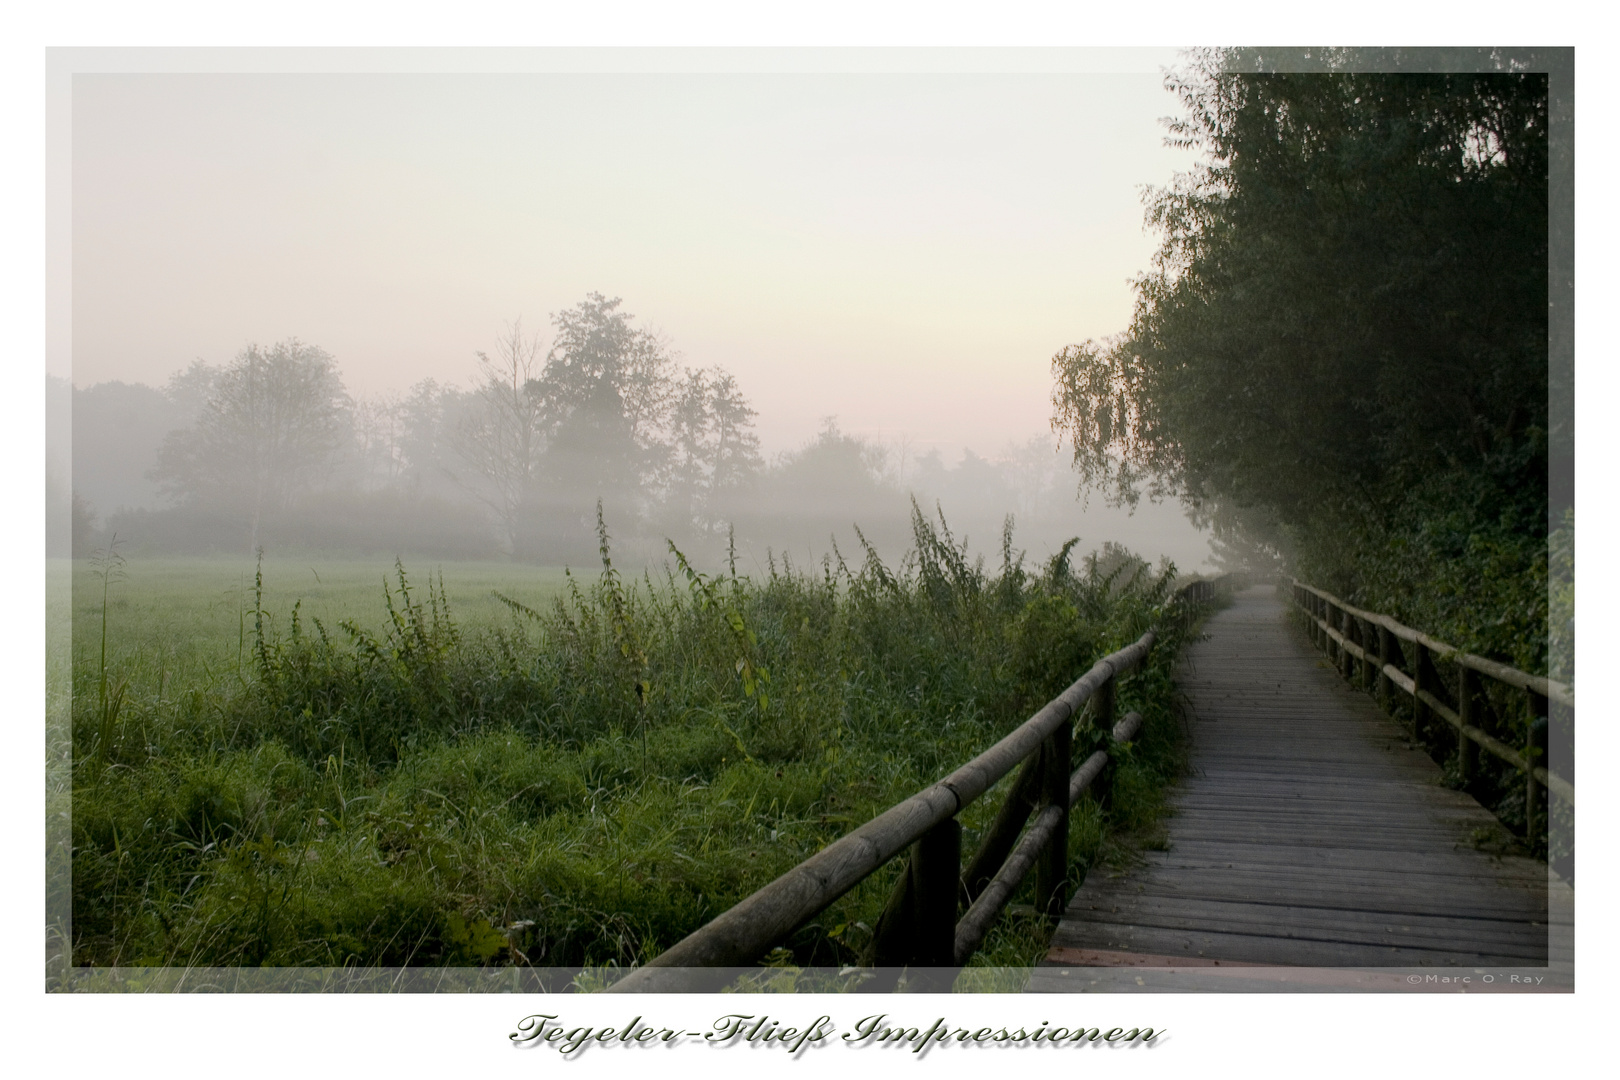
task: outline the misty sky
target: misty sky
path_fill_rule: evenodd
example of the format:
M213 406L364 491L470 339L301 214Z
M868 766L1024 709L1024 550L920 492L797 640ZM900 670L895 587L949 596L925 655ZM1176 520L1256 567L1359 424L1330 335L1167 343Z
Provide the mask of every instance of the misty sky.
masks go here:
M1178 110L1156 67L1176 57L1141 53L1140 74L79 74L73 81L73 381L81 387L112 378L158 384L193 358L222 363L248 342L297 336L335 354L351 393L404 388L425 376L464 385L508 319L544 333L549 314L600 290L667 336L687 365L728 367L754 405L767 452L799 446L832 414L845 430L958 456L965 445L987 454L1048 429L1051 355L1066 343L1123 330L1132 308L1128 279L1148 266L1154 240L1142 230L1141 185L1166 183L1192 156L1165 147L1159 118Z

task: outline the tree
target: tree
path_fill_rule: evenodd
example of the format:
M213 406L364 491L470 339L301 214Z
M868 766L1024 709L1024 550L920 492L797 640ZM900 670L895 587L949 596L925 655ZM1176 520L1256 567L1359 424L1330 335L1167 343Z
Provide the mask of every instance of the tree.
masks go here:
M182 426L194 423L206 407L214 392L216 384L222 369L197 358L184 369L173 374L168 381L162 392L174 408L185 418Z
M1021 444L1008 443L1001 456L1004 477L1014 492L1017 516L1021 525L1041 522L1047 517L1056 496L1062 494L1062 461L1050 435L1038 435Z
M1418 589L1475 537L1546 535L1548 90L1546 75L1524 72L1422 74L1233 72L1231 54L1206 53L1172 83L1189 111L1171 130L1173 141L1204 151L1204 163L1148 197L1148 220L1163 237L1152 271L1137 280L1133 324L1120 338L1068 347L1054 358L1054 426L1070 440L1082 482L1128 502L1142 493L1178 495L1229 533L1270 528L1261 541L1292 552L1297 566L1352 596L1377 576ZM1394 571L1397 550L1411 564Z
M1269 504L1296 518L1329 496L1373 505L1426 459L1481 461L1506 442L1522 437L1545 395L1546 197L1545 76L1520 75L1227 74L1206 69L1176 83L1193 115L1173 129L1183 142L1207 150L1208 163L1151 198L1148 220L1165 235L1154 272L1137 281L1137 315L1125 340L1069 348L1056 358L1058 423L1073 439L1083 478L1109 481L1125 496L1148 478L1185 493Z
M634 316L618 310L622 300L592 292L580 304L552 316L555 334L542 374L528 389L546 419L545 509L558 539L566 547L592 543L595 502L602 499L610 512L643 514L651 490L668 462L668 446L661 438L675 390L673 357L664 342L653 332L633 326Z
M704 528L707 497L710 484L710 467L713 421L709 398L711 388L708 374L701 370L687 370L672 403L669 423L670 435L670 464L665 499L667 516L677 529Z
M853 506L870 506L895 493L883 484L882 475L886 454L883 448L865 439L847 434L839 429L835 417L825 417L820 433L799 450L784 456L774 471L773 483L788 506L798 506L802 513L821 515L833 520L846 515Z
M779 455L768 470L764 471L752 496L734 512L739 535L752 545L781 544L780 550L792 550L817 557L826 552L830 537L843 536L843 551L858 551L852 527L878 548L902 549L909 532L907 505L902 493L886 479L887 451L870 440L840 431L834 417L825 417L821 431L799 449Z
M407 414L407 402L396 392L386 392L355 400L353 408L354 457L353 466L354 478L364 491L395 487L402 476L405 466L405 445Z
M704 533L722 531L735 515L763 468L758 437L752 429L756 413L741 393L734 376L718 367L703 370L687 370L677 393L673 394L667 426L670 435L668 478L665 500L670 522L681 529L695 528Z
M492 509L510 551L517 555L525 551L527 523L536 495L548 444L546 403L537 389L540 347L538 336L525 338L520 320L511 324L505 336L498 342L494 359L484 352L477 352L480 381L471 407L452 429L451 446L472 472L460 477L464 487ZM421 387L413 399L419 443L427 436L422 424L431 406L442 404L430 387Z
M212 378L206 401L193 427L169 434L158 451L158 463L152 474L171 497L211 504L248 517L251 543L256 549L263 515L284 508L291 497L323 476L348 436L348 398L332 357L321 349L290 339L266 348L251 344ZM200 372L195 365L188 375L200 376Z
M710 375L709 411L713 420L714 440L711 486L714 498L718 502L737 495L748 488L763 466L758 436L753 432L753 418L758 415L741 394L733 375L719 368L712 368Z

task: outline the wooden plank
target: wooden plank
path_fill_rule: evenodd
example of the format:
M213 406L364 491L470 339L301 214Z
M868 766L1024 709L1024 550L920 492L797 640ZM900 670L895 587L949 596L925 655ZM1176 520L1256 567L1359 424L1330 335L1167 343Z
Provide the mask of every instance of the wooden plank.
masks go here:
M1275 897L1286 894L1289 905L1361 910L1394 916L1423 915L1554 922L1551 914L1533 904L1515 904L1502 897L1489 902L1472 899L1480 894L1480 888L1395 890L1387 887L1356 887L1343 882L1314 885L1304 881L1271 881L1257 886L1252 879L1246 882L1216 883L1189 882L1185 889L1157 888L1154 895L1175 899L1242 902L1260 905L1274 902ZM1071 906L1062 925L1075 927L1074 933L1090 933L1084 929L1092 920L1089 912L1076 910Z
M1368 851L1381 851L1406 855L1423 853L1439 849L1462 847L1449 834L1407 835L1390 834L1371 836L1353 828L1337 829L1309 829L1299 826L1293 829L1281 828L1274 829L1248 828L1247 835L1251 842L1262 844L1290 841ZM1177 826L1176 835L1190 839L1217 839L1233 835L1232 830L1216 826L1204 827L1189 823Z
M1268 805L1254 802L1223 802L1207 799L1198 805L1181 809L1181 817L1190 821L1205 819L1214 821L1241 820L1262 824L1300 822L1310 826L1320 823L1352 823L1365 828L1389 827L1394 828L1406 827L1432 829L1451 839L1471 843L1476 829L1489 823L1446 807L1435 807L1433 816L1427 821L1414 815L1373 808L1335 816L1326 805L1277 800Z
M1477 881L1516 881L1538 891L1545 898L1547 885L1544 866L1523 858L1492 860L1484 865L1470 853L1450 852L1405 862L1392 860L1380 853L1293 845L1251 845L1228 840L1198 841L1176 838L1170 851L1149 853L1145 858L1157 877L1181 869L1196 872L1211 868L1230 868L1239 863L1251 868L1277 867L1293 869L1303 873L1317 873L1329 867L1401 879L1419 879L1460 874Z
M1343 935L1301 936L1293 937L1202 928L1193 930L1119 924L1095 924L1083 944L1093 948L1228 959L1265 964L1330 967L1369 967L1494 964L1508 966L1545 966L1545 949L1537 956L1499 950L1488 944L1476 948L1468 943L1365 943L1346 940ZM1054 940L1054 946L1063 947L1070 942Z
M1343 907L1311 907L1144 895L1132 903L1120 904L1111 912L1093 907L1091 925L1110 924L1185 930L1207 929L1285 937L1303 936L1320 939L1354 941L1373 944L1428 943L1453 944L1462 941L1475 948L1487 945L1545 958L1547 947L1547 924L1504 918L1469 917L1446 914L1372 912Z
M1277 889L1295 888L1376 890L1395 896L1408 892L1421 896L1436 890L1470 890L1484 897L1498 897L1516 909L1532 904L1540 910L1548 907L1545 891L1529 879L1495 875L1454 861L1429 872L1407 871L1380 871L1339 864L1289 866L1281 862L1218 860L1155 866L1150 872L1134 873L1120 882L1095 883L1091 874L1085 879L1094 888L1129 888L1140 892L1164 888L1184 889L1196 884L1205 889L1228 891L1234 888Z
M1152 894L1141 897L1136 903L1110 904L1107 898L1082 918L1075 912L1063 934L1054 938L1054 944L1083 945L1103 927L1117 925L1170 927L1184 929L1244 927L1248 933L1283 934L1301 930L1325 932L1337 927L1348 933L1377 933L1435 938L1450 933L1458 944L1472 948L1485 941L1533 942L1544 953L1548 946L1549 922L1528 912L1494 911L1470 915L1448 910L1430 911L1366 910L1349 899L1338 906L1326 901L1312 907L1305 904L1282 905L1252 900L1191 895Z
M1321 966L1388 966L1392 963L1418 963L1444 956L1457 963L1493 962L1545 967L1549 956L1545 934L1538 940L1531 936L1471 936L1459 942L1455 930L1402 933L1384 932L1358 926L1284 926L1268 929L1244 922L1214 921L1199 925L1152 922L1100 925L1086 943L1093 946L1178 951L1185 956L1201 958L1240 956L1255 962L1315 963ZM1243 953L1234 954L1228 946L1242 942ZM1054 947L1067 947L1054 941Z
M1347 969L1266 966L1216 961L1193 963L1184 958L1101 950L1061 950L1053 966L1035 971L1028 988L1033 992L1156 993L1216 992L1227 993L1371 992L1428 993L1567 993L1573 991L1573 974L1568 966L1448 970L1443 968Z
M1178 818L1185 821L1249 821L1265 824L1296 822L1309 826L1337 823L1349 823L1368 826L1383 825L1393 828L1419 828L1452 837L1465 835L1465 826L1475 820L1470 816L1440 807L1377 806L1349 805L1336 814L1331 803L1310 804L1295 800L1266 804L1253 801L1207 799L1194 804L1178 803Z

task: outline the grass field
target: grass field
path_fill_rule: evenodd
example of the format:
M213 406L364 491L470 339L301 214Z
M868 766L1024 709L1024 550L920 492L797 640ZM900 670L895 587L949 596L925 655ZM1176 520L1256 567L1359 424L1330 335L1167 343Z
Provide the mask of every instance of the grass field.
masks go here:
M390 559L282 558L271 555L259 566L248 559L130 557L107 591L107 664L132 681L130 688L153 692L171 683L193 687L240 676L252 664L248 653L254 628L255 574L262 571L262 607L283 620L297 601L304 619L320 619L331 629L348 619L375 632L387 619L382 590L396 575ZM423 563L409 567L425 588L429 574L442 582L458 622L468 629L511 622L511 611L493 597L496 590L530 605L543 608L564 591L564 569L509 563ZM72 563L74 667L80 671L99 660L103 584L89 559Z
M1160 620L1171 579L1115 552L1073 568L1066 557L1032 569L1010 558L997 574L967 560L946 534L918 518L915 549L901 566L774 568L761 580L704 577L677 565L637 583L607 564L589 576L489 563L395 568L377 562L266 560L260 569L224 560L131 560L103 581L104 564L75 565L72 602L72 954L75 965L390 967L523 965L561 970L641 963L775 876L990 744L1092 663ZM1080 807L1070 836L1077 876L1099 859L1128 857L1130 833L1150 830L1178 756L1169 673L1177 643L1170 639L1121 690L1122 707L1142 708L1149 724L1116 778L1114 808ZM856 963L898 866L890 865L772 955L770 973ZM998 989L992 970L1039 955L1042 927L1006 919L959 987ZM994 791L963 815L969 848L1003 797ZM52 700L63 704L61 662L52 671Z

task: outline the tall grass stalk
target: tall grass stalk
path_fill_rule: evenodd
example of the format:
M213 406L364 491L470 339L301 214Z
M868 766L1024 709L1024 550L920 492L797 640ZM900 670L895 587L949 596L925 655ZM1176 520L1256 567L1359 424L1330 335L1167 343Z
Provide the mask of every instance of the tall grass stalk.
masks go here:
M121 709L127 682L121 681L109 691L107 656L108 617L111 586L126 580L126 560L118 550L120 541L115 532L105 547L96 550L91 557L92 573L101 581L100 632L98 663L98 728L97 755L104 763L110 756L118 713Z

